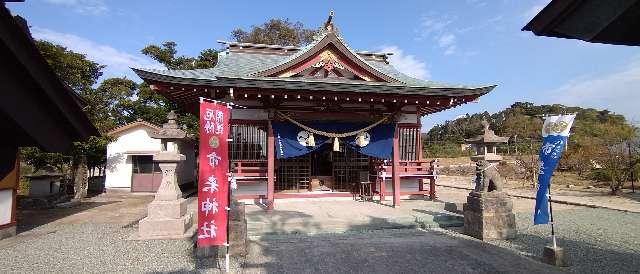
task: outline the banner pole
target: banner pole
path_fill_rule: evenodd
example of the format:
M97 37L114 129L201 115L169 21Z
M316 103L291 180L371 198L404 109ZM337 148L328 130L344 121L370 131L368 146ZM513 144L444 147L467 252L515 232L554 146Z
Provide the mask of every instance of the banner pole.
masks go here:
M553 246L553 248L556 249L557 247L555 232L554 223L553 212L552 208L551 195L551 183L549 183L548 192L549 200L548 198L549 208L550 217L551 231Z
M230 271L230 241L229 237L230 233L230 224L231 200L231 196L232 187L230 178L233 178L233 170L230 165L230 169L229 174L227 179L228 183L227 194L227 218L226 238L227 240L225 258L225 264L226 272L229 273ZM232 111L233 109L231 104L226 104L229 109L229 124L228 135L231 131ZM226 160L229 161L229 159Z

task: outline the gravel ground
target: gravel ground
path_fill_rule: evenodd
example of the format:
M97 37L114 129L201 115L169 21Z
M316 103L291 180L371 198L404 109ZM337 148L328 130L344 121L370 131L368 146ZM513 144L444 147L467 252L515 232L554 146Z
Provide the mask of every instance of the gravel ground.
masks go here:
M628 213L604 209L586 209L582 208L568 210L554 211L554 218L556 222L556 233L559 245L564 248L565 252L568 257L570 265L566 270L577 273L640 273L640 213ZM517 213L516 216L519 234L516 239L505 241L491 241L491 243L504 247L517 250L526 256L541 258L543 246L551 243L550 230L550 225L532 225L532 217L530 213Z
M137 228L123 228L117 225L101 224L74 224L70 225L50 226L46 225L14 238L0 241L0 257L6 258L0 261L0 273L156 273L160 272L165 273L219 273L216 263L193 259L193 242L185 240L174 240L136 241L128 240Z

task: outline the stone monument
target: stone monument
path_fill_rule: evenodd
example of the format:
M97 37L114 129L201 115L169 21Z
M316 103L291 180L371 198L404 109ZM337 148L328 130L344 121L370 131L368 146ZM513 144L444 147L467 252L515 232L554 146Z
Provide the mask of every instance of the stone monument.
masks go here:
M467 196L467 203L463 204L464 224L464 228L465 234L482 240L497 239L509 239L515 237L516 233L516 227L515 216L512 210L513 206L512 200L508 195L501 191L502 187L503 181L495 165L484 160L476 161L476 168L475 189Z
M148 216L139 222L139 239L174 239L191 237L195 232L195 226L193 222L193 213L187 211L187 200L182 197L182 193L178 185L177 176L180 176L176 171L179 164L185 160L185 156L179 153L177 141L186 138L186 133L178 128L176 121L177 116L172 110L167 116L168 122L162 125L162 129L151 134L152 138L161 139L162 147L162 151L154 155L153 160L157 162L162 172L162 181L153 201L148 206Z

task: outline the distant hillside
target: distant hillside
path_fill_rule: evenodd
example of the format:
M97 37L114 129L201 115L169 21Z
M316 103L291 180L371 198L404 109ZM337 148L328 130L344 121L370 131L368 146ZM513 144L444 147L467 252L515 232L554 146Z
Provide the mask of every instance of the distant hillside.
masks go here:
M490 128L494 130L497 135L510 137L510 144L521 147L537 149L531 144L538 144L541 140L541 130L544 114L577 113L576 120L572 129L572 136L570 141L577 142L587 139L616 139L617 132L624 132L633 131L633 127L628 123L623 115L616 114L606 110L599 110L591 108L569 107L560 104L548 105L536 105L526 102L517 102L507 108L497 113L491 114L487 112L474 114L451 121L447 121L443 124L437 125L422 136L425 144L425 149L430 157L437 157L460 156L465 154L460 148L464 138L469 138L477 135L482 132L481 120L486 119L490 124Z

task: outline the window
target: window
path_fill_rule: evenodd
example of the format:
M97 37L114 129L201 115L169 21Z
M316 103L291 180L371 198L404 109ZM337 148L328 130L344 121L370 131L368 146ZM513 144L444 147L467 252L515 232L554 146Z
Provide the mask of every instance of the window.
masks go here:
M133 173L143 174L147 174L156 172L160 172L160 168L159 168L158 164L153 162L153 156L151 155L132 155L131 158L132 156Z
M261 124L232 124L230 127L230 137L232 140L229 144L229 154L231 161L266 161L267 157L267 130L265 125Z
M420 127L402 127L397 130L399 130L399 142L400 160L411 161L418 160L419 156L418 148L419 149Z

